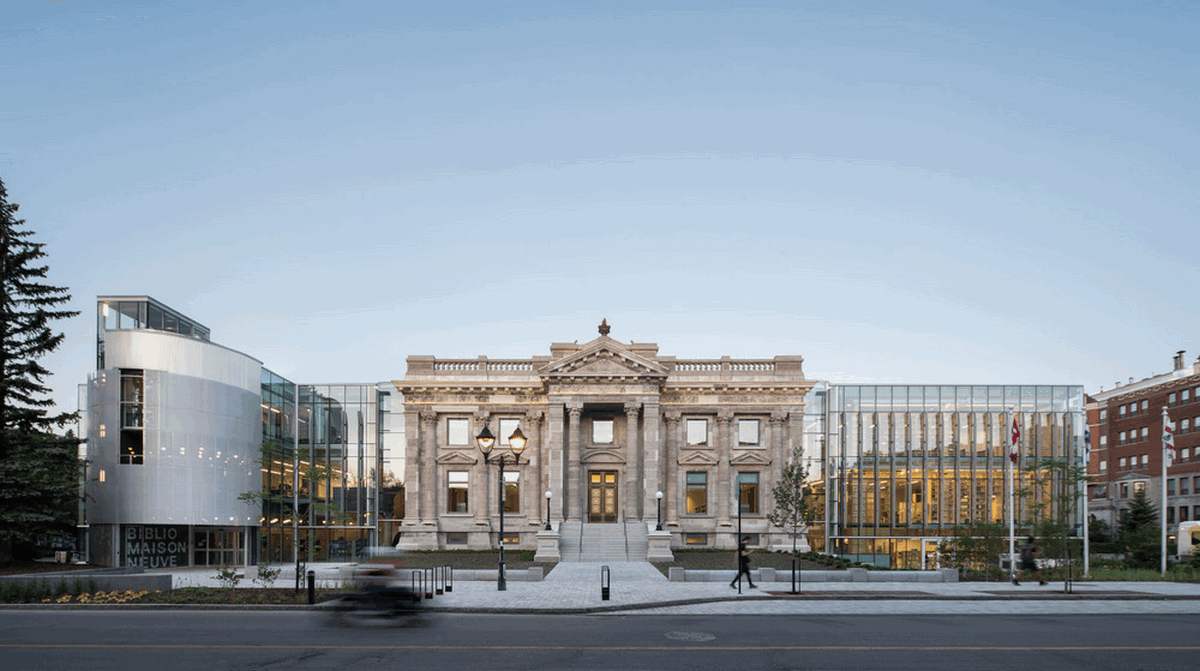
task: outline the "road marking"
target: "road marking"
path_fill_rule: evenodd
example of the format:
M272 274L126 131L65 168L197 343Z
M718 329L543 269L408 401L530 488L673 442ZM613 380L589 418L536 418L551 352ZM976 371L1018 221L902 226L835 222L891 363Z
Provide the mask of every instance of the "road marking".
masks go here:
M1144 646L1138 645L1120 646L909 646L610 646L524 645L324 645L300 644L290 645L272 644L61 644L14 643L0 645L0 649L109 649L134 650L252 649L307 650L477 650L484 651L507 650L533 651L540 650L571 651L753 651L779 652L796 651L867 651L871 652L890 651L900 652L907 651L1080 651L1097 652L1120 651L1200 651L1200 646Z

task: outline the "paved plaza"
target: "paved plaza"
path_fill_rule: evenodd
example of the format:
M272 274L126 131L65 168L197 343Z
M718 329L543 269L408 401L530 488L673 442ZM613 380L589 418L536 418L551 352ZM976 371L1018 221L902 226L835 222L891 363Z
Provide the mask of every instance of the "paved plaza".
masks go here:
M1071 592L1066 594L1062 581L1039 587L1036 583L959 582L931 583L903 582L805 582L799 595L790 594L790 572L779 572L776 582L757 583L757 589L730 589L728 582L734 575L708 582L671 582L650 563L558 563L541 581L508 580L506 591L499 591L495 580L453 580L451 590L422 601L424 606L436 611L482 613L705 614L974 614L1200 614L1200 584L1161 582L1073 582ZM172 571L175 587L218 585L213 569L187 569ZM335 585L344 574L344 566L325 564L312 567L320 585ZM603 599L602 566L608 566L608 599ZM294 585L292 576L281 576L276 586ZM241 586L254 586L248 579Z

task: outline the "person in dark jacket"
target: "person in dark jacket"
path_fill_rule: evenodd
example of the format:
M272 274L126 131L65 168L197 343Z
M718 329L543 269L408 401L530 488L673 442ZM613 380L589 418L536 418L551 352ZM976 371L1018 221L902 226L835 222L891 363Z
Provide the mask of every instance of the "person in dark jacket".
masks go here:
M740 539L737 552L738 566L738 573L730 584L730 588L736 588L737 584L744 574L750 589L756 588L752 581L750 574L750 563L749 556L752 551L747 547L751 537L746 536Z
M1043 578L1039 568L1036 562L1037 557L1040 553L1034 536L1029 536L1026 543L1020 548L1020 560L1019 569L1013 578L1013 585L1020 585L1020 578L1023 573L1028 572L1032 573L1039 581L1039 585L1044 585L1049 584Z

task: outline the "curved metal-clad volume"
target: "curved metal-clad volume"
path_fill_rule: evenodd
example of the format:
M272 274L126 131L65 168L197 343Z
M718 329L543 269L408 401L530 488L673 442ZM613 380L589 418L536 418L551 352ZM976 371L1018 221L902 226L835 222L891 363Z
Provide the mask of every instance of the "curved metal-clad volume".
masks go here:
M91 524L213 525L244 526L258 524L260 510L237 498L241 493L262 489L258 460L262 434L261 407L261 361L213 343L159 331L108 331L106 341L106 369L95 372L89 379L88 408L88 457L91 462L89 515Z

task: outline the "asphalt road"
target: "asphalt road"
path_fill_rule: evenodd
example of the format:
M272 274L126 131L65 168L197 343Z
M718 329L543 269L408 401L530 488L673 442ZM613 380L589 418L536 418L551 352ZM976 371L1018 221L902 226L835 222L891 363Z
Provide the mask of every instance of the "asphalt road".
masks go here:
M637 615L577 616L429 614L398 620L371 620L333 627L326 616L311 612L178 611L0 611L0 667L8 670L69 669L241 669L257 671L327 669L426 669L474 671L478 669L618 669L622 671L677 669L953 670L1119 671L1193 668L1200 653L1200 621L1168 616L662 616Z

